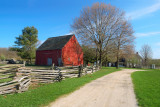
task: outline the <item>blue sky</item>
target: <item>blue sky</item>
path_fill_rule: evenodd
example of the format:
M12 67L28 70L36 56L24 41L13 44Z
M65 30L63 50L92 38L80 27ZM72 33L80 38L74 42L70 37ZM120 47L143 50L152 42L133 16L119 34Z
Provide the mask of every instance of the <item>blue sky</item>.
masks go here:
M151 46L153 53L153 58L160 58L160 0L0 0L0 38L1 36L0 43L0 47L10 47L14 45L15 37L19 36L22 32L21 32L24 27L29 26L35 26L38 30L39 32L38 37L40 41L44 42L47 38L66 34L70 33L70 26L72 23L73 19L77 16L79 16L81 9L87 6L91 6L93 3L100 2L109 3L125 11L126 13L126 18L128 18L131 22L133 26L135 33L136 38L135 43L136 48L135 46L136 52L140 50L142 45L147 44Z

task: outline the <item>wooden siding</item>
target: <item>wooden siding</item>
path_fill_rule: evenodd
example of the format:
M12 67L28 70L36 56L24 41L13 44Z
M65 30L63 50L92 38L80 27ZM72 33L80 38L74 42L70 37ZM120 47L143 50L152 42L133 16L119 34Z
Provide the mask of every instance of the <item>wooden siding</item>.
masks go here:
M52 50L40 51L36 51L36 65L47 65L48 64L47 60L49 59L47 58L52 58L52 63L55 63L53 64L58 65L58 58L61 58L61 50L59 49L57 50Z
M72 36L72 37L63 48L62 51L62 56L63 64L66 65L74 65L75 66L83 64L83 52L75 36Z

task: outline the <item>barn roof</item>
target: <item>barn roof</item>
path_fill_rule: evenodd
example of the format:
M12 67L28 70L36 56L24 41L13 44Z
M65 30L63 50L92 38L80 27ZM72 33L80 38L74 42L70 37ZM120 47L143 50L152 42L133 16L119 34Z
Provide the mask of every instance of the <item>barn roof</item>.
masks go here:
M139 54L140 53L136 52L135 57L139 59L143 59L142 58Z
M54 37L49 38L36 50L49 50L62 49L64 46L70 39L74 34L73 35L69 35Z

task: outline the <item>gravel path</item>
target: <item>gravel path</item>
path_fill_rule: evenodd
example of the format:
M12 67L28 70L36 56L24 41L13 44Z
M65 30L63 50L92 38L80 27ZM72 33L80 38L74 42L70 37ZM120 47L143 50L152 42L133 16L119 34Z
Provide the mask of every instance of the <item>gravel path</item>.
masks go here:
M74 92L70 94L65 96L58 99L54 102L49 105L49 107L138 107L133 89L133 86L131 78L131 73L138 70L127 69L125 69L123 70L109 74L91 82L92 83L89 83Z

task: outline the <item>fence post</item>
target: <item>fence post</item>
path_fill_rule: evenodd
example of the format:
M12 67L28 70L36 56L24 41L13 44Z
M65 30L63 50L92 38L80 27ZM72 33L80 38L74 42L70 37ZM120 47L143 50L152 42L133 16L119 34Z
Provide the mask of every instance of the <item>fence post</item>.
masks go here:
M62 75L60 71L62 70L57 67L58 73L59 73L57 78L58 82L61 82L62 79Z
M25 68L26 61L23 61L23 65Z
M16 85L16 93L20 93L20 83Z
M92 74L93 72L93 65L92 67Z
M99 70L99 66L97 66L96 69L97 72Z
M82 72L82 66L79 66L78 73L78 77L81 77L81 72L82 74L81 70Z
M54 62L52 65L52 71L54 68Z

